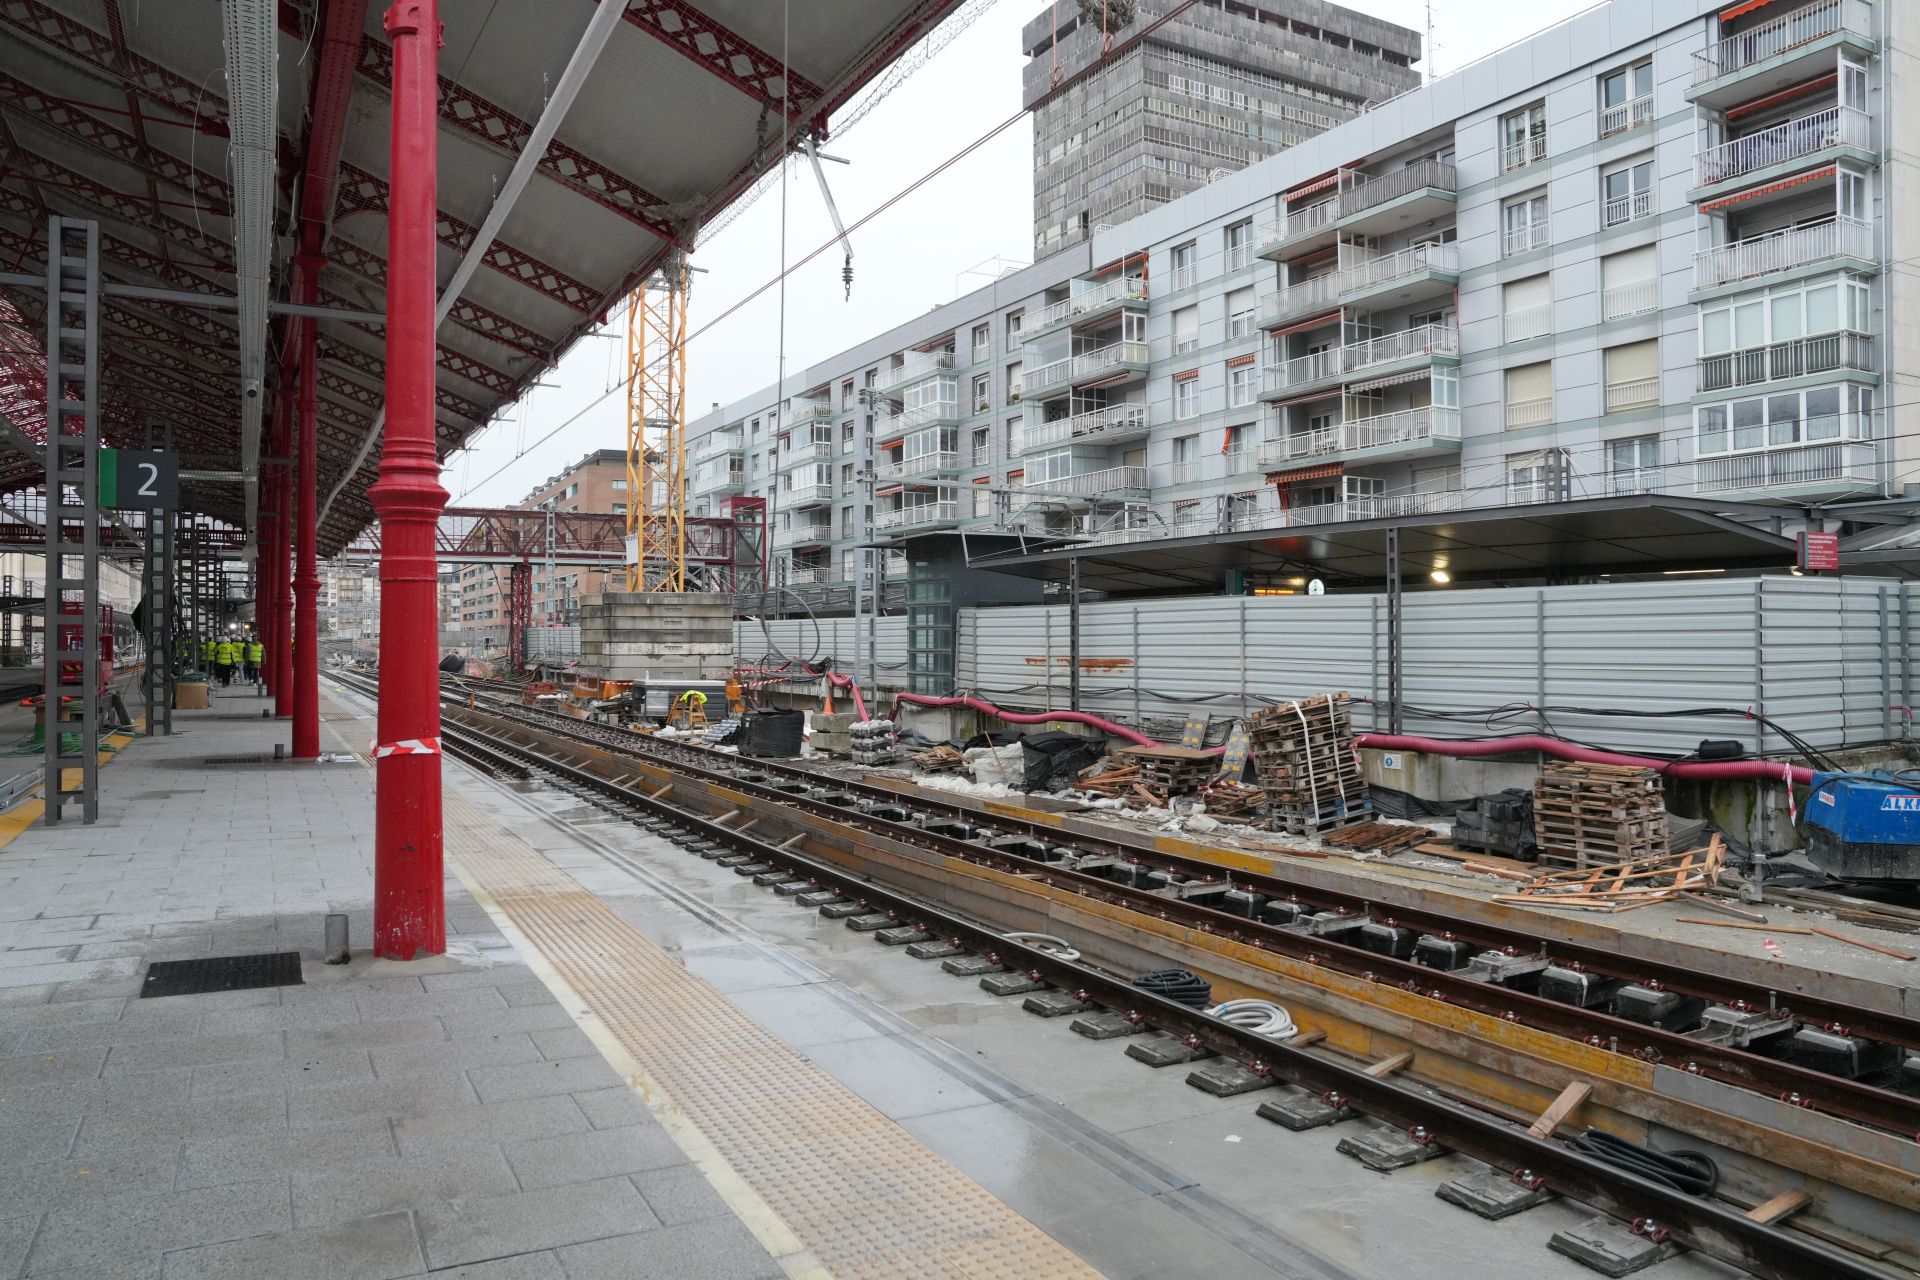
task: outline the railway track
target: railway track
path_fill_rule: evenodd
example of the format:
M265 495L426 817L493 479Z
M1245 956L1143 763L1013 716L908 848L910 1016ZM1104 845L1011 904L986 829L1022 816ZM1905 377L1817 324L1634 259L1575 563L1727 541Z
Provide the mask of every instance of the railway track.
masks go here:
M1736 1206L1679 1194L1531 1133L1507 1119L1143 993L1119 976L1007 938L997 929L663 798L631 778L618 781L561 757L555 742L667 766L673 773L758 796L813 817L937 851L1160 917L1179 918L1201 933L1297 954L1319 966L1384 982L1386 962L1412 966L1434 996L1484 1011L1507 1010L1595 1046L1641 1054L1686 1048L1731 1082L1771 1088L1779 1079L1823 1087L1824 1106L1839 1116L1876 1097L1912 1100L1848 1080L1826 1091L1821 1075L1583 1009L1572 1024L1560 1003L1510 987L1421 966L1343 939L1346 923L1328 933L1312 933L1316 918L1348 919L1337 904L1295 920L1290 928L1220 910L1210 889L1268 898L1291 906L1313 906L1278 877L1236 874L1226 889L1218 867L1123 841L1096 842L996 816L994 825L948 805L907 803L885 788L850 788L804 768L747 761L720 752L652 740L517 706L467 707L459 694L447 698L452 736L522 763L536 773L712 857L718 850L742 860L760 883L801 883L841 898L913 935L932 938L1282 1080L1289 1081L1343 1110L1362 1113L1448 1150L1461 1152L1762 1276L1887 1276L1862 1259L1826 1248L1802 1233L1748 1219ZM1150 886L1112 880L1108 869L1121 855L1137 855L1145 875L1179 876ZM1384 931L1412 927L1393 922L1366 920ZM1195 884L1209 891L1198 900L1180 894Z

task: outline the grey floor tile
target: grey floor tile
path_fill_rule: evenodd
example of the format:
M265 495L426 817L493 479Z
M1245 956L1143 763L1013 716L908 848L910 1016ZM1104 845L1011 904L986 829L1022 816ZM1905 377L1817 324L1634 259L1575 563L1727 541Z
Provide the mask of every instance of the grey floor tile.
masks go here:
M324 1054L342 1049L387 1047L396 1045L443 1041L447 1038L444 1028L433 1017L411 1017L345 1023L317 1030L290 1031L286 1037L288 1057Z
M40 1225L40 1214L34 1213L15 1216L0 1217L0 1276L13 1277L19 1275L25 1261L29 1247Z
M313 1058L272 1059L198 1067L192 1070L191 1095L196 1099L229 1096L258 1092L297 1093L335 1088L357 1083L373 1084L375 1080L367 1050L344 1050Z
M509 1006L534 1006L555 1003L555 998L551 991L538 981L533 981L501 986L495 989Z
M544 1055L527 1033L512 1032L486 1037L410 1044L372 1049L372 1061L376 1074L383 1079L424 1072L446 1072L538 1061L560 1055Z
M575 1093L572 1097L593 1128L604 1129L638 1124L651 1119L651 1114L635 1091L623 1083L611 1088Z
M449 1035L455 1039L513 1031L530 1031L571 1027L576 1025L571 1015L557 1003L549 1002L542 1004L508 1008L504 1010L446 1014L440 1018Z
M690 1163L633 1174L630 1178L646 1200L653 1213L663 1224L672 1225L731 1214L731 1210L699 1169Z
M1021 1214L1039 1222L1090 1212L1109 1205L1141 1199L1146 1192L996 1103L908 1118L900 1122L903 1128Z
M732 1003L789 1044L800 1047L880 1036L888 1033L829 995L816 984L740 992L731 997Z
M437 1280L567 1280L557 1255L549 1250L436 1270L428 1273Z
M406 1076L392 1081L377 1081L373 1084L355 1083L290 1092L289 1121L296 1129L364 1117L398 1120L476 1105L480 1101L465 1073Z
M333 1167L376 1164L395 1157L390 1130L383 1120L365 1120L319 1128L189 1140L183 1152L177 1186L186 1189L232 1184Z
M165 1280L258 1280L269 1276L276 1280L392 1280L425 1272L410 1213L394 1212L286 1234L249 1238L165 1253L163 1273Z
M877 1038L817 1045L804 1050L809 1058L877 1109L895 1119L976 1106L991 1101L985 1094L960 1080L935 1063L908 1048L896 1038Z
M585 1181L687 1163L685 1155L660 1126L650 1121L646 1124L538 1139L509 1146L505 1152L522 1186L528 1189Z
M90 1157L132 1146L176 1140L240 1138L244 1136L281 1132L287 1130L287 1106L284 1094L273 1093L194 1101L177 1101L150 1104L138 1095L126 1096L109 1105L92 1110L85 1116L72 1152L78 1157Z
M98 1077L109 1052L104 1046L85 1046L58 1051L26 1054L0 1058L0 1091L42 1083Z
M43 1161L65 1157L69 1152L81 1123L80 1116L56 1114L46 1113L9 1123L0 1122L0 1164L17 1164ZM4 1269L0 1267L0 1275L6 1275Z
M512 1098L587 1091L607 1087L619 1082L619 1077L603 1059L596 1057L547 1061L509 1066L480 1068L467 1073L482 1101L499 1101Z
M438 1268L532 1252L657 1226L657 1221L629 1180L618 1178L501 1196L468 1199L421 1211L417 1216L429 1266Z
M101 1268L146 1253L286 1231L291 1226L284 1178L267 1181L65 1207L48 1213L28 1257L28 1274L83 1266Z
M636 1234L613 1237L559 1249L568 1280L626 1280L643 1275L650 1280L779 1280L785 1273L739 1221L730 1217L703 1220Z
M292 1174L292 1200L295 1225L302 1227L323 1225L382 1213L411 1211L466 1198L508 1194L522 1189L499 1148L470 1147L462 1150L403 1159L367 1160L326 1170Z
M174 1037L115 1044L104 1069L110 1074L222 1063L281 1058L285 1056L284 1033L275 1031L228 1035Z
M585 1033L576 1026L538 1031L530 1033L532 1040L543 1057L549 1059L594 1056L600 1052Z
M462 1108L392 1121L393 1131L402 1157L516 1143L586 1131L592 1126L571 1095L549 1095Z

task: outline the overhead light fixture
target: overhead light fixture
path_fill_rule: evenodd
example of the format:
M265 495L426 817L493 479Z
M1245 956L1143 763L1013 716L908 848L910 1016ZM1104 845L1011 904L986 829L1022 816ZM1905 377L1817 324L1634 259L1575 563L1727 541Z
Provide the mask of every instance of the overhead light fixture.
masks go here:
M1668 570L1663 572L1663 576L1694 576L1723 574L1726 570L1717 568L1706 568L1700 569Z
M1437 568L1430 572L1430 578L1434 583L1443 585L1449 583L1451 579L1450 575L1446 570Z

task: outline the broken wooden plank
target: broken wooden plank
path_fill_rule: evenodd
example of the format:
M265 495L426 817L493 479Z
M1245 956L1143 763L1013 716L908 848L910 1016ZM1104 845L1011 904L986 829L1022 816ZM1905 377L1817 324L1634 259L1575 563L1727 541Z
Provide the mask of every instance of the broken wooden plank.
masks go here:
M1775 1195L1748 1211L1745 1216L1752 1221L1767 1225L1780 1221L1808 1205L1812 1200L1806 1193L1795 1190L1788 1190Z
M1383 1078L1394 1074L1403 1069L1413 1061L1414 1055L1410 1050L1392 1056L1374 1063L1363 1069L1363 1074L1375 1078Z
M1917 958L1915 954L1903 952L1859 939L1825 928L1815 927L1809 932L1842 942L1901 961L1910 962Z
M1550 1138L1559 1125L1565 1121L1591 1094L1591 1085L1583 1080L1567 1084L1556 1098L1535 1120L1528 1130L1530 1136L1541 1139Z
M1693 917L1676 917L1675 922L1711 927L1756 931L1786 935L1809 935L1815 932L1814 929L1803 927L1779 926Z

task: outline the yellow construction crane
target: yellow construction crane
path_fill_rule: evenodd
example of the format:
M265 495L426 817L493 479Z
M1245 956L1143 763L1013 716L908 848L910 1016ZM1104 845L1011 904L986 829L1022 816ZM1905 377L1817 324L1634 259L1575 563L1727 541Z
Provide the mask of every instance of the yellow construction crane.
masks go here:
M690 267L685 252L675 251L628 299L627 531L629 544L628 591L687 591L686 555L685 342Z

